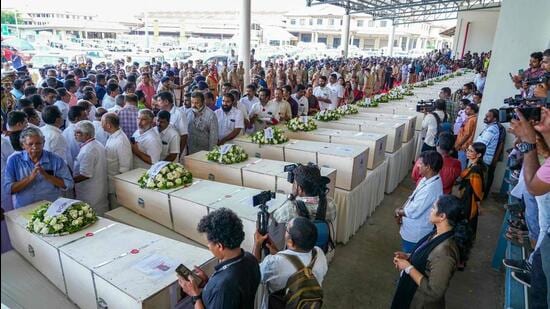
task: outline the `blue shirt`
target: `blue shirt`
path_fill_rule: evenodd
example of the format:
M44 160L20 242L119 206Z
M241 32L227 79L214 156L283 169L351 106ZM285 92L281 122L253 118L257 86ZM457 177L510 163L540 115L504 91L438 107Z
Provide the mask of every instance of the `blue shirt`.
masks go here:
M44 149L39 163L46 172L63 179L65 187L65 189L58 188L48 181L40 174L25 188L19 192L12 194L14 208L20 208L35 202L43 200L54 201L62 195L62 191L71 190L74 185L74 181L66 164L62 158ZM11 189L13 184L21 180L31 174L35 166L26 151L22 151L13 153L8 159L4 177L3 189L6 194L11 194Z
M437 199L443 194L443 187L440 175L436 175L428 179L424 177L421 179L416 188L407 201L404 208L405 217L403 217L400 232L402 239L411 242L416 243L433 230L434 225L430 221L430 214L432 206Z
M17 89L13 88L10 92L15 98L16 100L20 100L21 98L24 94L24 93Z
M486 151L483 160L485 164L490 165L492 162L496 152L499 140L500 131L497 123L492 123L487 126L481 133L477 138L476 142L480 142L486 145Z
M98 102L102 102L104 95L105 97L106 92L106 88L104 86L97 84L95 88L97 99L98 97Z
M223 94L222 96L219 96L217 100L215 105L216 109L217 109L221 108L223 101L222 102L223 98Z

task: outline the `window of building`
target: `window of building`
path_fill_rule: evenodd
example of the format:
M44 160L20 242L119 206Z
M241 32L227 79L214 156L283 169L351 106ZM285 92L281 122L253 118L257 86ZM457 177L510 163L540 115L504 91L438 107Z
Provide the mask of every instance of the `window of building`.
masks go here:
M364 48L370 49L374 49L375 47L375 39L365 39L364 42Z
M335 24L335 20L332 18L330 19L329 20L329 25L332 26Z
M313 26L313 20L311 17L309 20L309 25L312 26Z
M327 44L327 37L319 37L318 39L318 43L322 43Z
M343 19L338 20L340 21L340 26L344 25L343 24Z
M305 19L300 19L299 21L300 25L305 25Z
M375 23L374 20L369 20L368 23L368 27L375 27Z
M312 36L311 34L307 33L302 33L301 36L301 41L304 42L311 42Z
M380 27L387 27L387 21L380 21Z
M360 41L360 39L356 38L354 38L352 44L353 45L357 47L359 47Z
M296 25L296 19L290 19L290 24L292 25Z
M364 25L364 20L357 20L357 27L363 27Z
M317 20L317 25L322 25L323 23L323 19L319 18Z
M335 48L339 47L341 42L341 38L334 38L333 41L333 48Z

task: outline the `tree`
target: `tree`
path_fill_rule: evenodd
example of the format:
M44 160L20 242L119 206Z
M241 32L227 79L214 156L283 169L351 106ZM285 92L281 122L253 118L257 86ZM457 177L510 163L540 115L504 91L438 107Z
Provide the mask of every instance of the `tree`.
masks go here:
M1 14L1 24L16 24L16 15L14 14L17 14L18 23L20 23L21 14L9 11L2 11Z

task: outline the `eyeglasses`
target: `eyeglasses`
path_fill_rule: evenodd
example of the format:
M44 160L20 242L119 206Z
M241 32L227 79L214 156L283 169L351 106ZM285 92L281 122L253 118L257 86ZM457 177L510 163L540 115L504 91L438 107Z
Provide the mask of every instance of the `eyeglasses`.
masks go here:
M475 153L476 151L474 149L468 148L467 147L466 151L471 153Z

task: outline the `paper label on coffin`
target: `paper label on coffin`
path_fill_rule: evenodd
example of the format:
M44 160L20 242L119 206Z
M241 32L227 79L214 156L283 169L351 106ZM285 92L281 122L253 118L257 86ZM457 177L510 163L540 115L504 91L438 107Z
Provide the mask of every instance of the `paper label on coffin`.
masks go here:
M57 200L51 203L46 212L46 215L52 217L56 217L60 215L66 211L69 207L76 203L78 203L82 201L72 199L64 198L58 198Z
M170 214L170 208L169 193L180 189L182 187L164 190L153 190L139 187L138 180L146 171L145 169L134 169L134 170L121 174L112 177L115 187L118 203L126 207L135 212L153 220L172 229L172 220Z
M27 223L31 217L31 213L38 207L48 201L40 201L21 208L15 209L5 213L7 227L10 237L11 243L15 250L19 253L64 293L66 293L64 278L61 264L59 256L59 249L64 246L72 243L86 237L87 234L93 234L116 223L107 219L100 218L93 224L77 232L63 236L55 237L43 236L32 233L26 230Z

